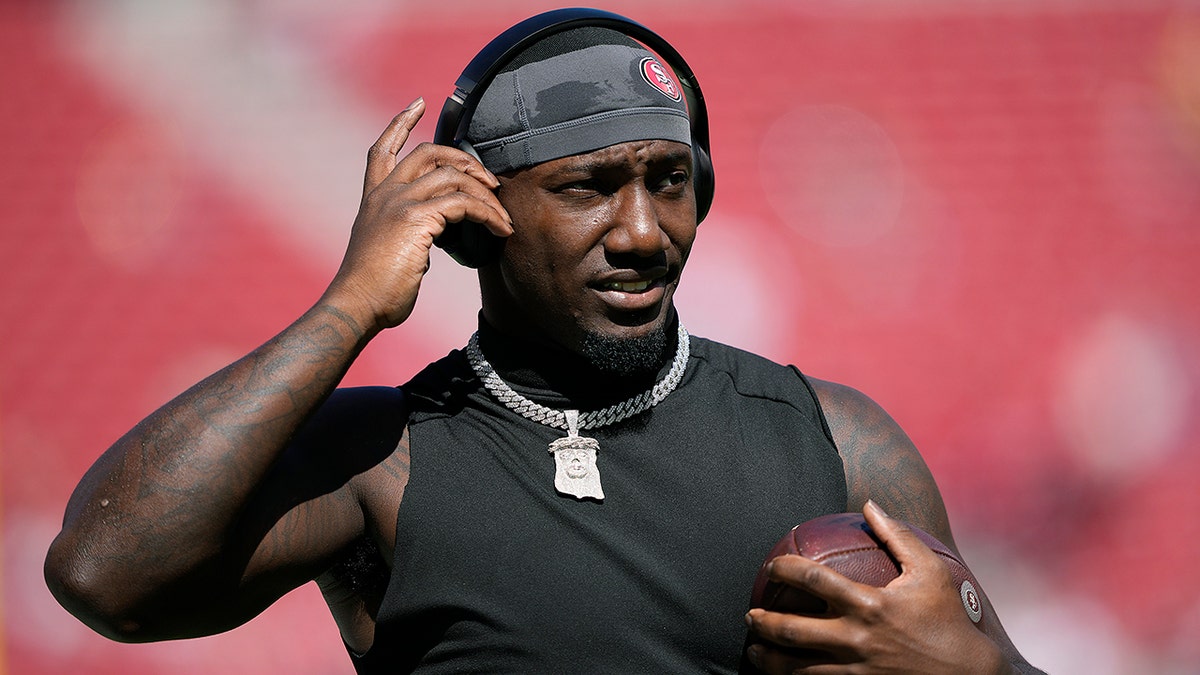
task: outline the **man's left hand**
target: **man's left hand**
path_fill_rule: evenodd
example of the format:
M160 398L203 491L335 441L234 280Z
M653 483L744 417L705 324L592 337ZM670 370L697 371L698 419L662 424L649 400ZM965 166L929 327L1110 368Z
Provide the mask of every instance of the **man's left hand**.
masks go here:
M868 523L900 565L901 574L883 588L858 583L821 564L796 555L781 556L771 563L771 580L798 588L826 600L829 613L817 617L752 609L746 617L756 641L747 653L752 663L767 673L1003 673L1012 671L996 644L974 626L963 610L948 567L905 524L886 515L875 503L869 501L863 513Z

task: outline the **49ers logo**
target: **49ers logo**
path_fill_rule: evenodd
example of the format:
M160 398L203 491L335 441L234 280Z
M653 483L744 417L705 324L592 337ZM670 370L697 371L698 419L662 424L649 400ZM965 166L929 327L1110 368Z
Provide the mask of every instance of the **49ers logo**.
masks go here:
M682 93L679 86L666 68L653 57L644 57L640 64L641 73L645 80L673 101L681 101Z

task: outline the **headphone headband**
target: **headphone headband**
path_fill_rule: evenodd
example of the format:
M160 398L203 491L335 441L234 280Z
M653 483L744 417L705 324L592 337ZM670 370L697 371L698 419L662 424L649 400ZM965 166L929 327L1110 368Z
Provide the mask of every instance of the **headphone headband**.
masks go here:
M469 62L455 83L455 91L448 97L440 115L434 141L443 144L452 144L465 138L472 114L488 84L514 57L530 46L554 34L585 26L609 28L636 39L667 61L684 91L692 120L693 136L708 148L708 126L703 97L693 72L676 49L647 27L637 22L608 11L585 8L566 8L542 13L521 21L503 32L491 41Z

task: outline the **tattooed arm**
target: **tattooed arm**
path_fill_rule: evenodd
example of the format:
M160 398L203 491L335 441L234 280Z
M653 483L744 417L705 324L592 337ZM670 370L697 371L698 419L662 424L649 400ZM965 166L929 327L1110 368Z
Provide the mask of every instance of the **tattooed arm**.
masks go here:
M924 460L900 426L876 403L855 389L828 382L812 380L844 464L848 491L847 511L861 511L902 566L902 575L883 590L855 583L823 566L793 555L779 560L772 569L776 579L801 587L826 599L834 613L829 617L806 617L753 610L749 618L756 633L783 649L755 649L750 658L766 672L805 672L807 667L821 667L820 672L840 672L829 663L841 664L847 672L1003 673L1039 671L1024 660L1005 632L984 594L984 610L992 617L986 637L968 619L946 566L898 520L904 520L931 533L958 554L942 497Z
M343 548L366 531L363 506L352 476L382 462L396 445L380 448L389 435L398 439L399 431L381 428L372 444L358 438L332 439L306 429L288 444L304 420L329 394L355 349L354 332L331 310L318 306L268 344L197 385L146 419L111 447L86 474L68 504L63 530L50 549L46 565L48 584L63 605L100 633L127 642L198 636L226 630L254 616L282 594L319 574ZM403 402L394 390L342 390L332 397L309 426L321 428L345 427L390 414L394 425L403 425ZM347 401L357 404L351 416Z
M317 304L271 341L188 390L137 425L99 458L71 496L62 528L45 562L47 582L62 604L99 632L120 640L151 640L215 633L243 622L291 589L319 575L364 535L386 547L388 536L379 495L397 493L378 486L404 487L404 447L397 448L404 411L398 392L384 389L334 390L362 348L380 331L404 322L414 307L433 241L447 222L471 218L501 236L511 233L510 220L492 191L499 183L474 157L452 148L422 144L402 159L397 156L425 108L420 98L390 124L368 154L364 195L341 268Z
M876 502L896 518L913 523L936 537L953 550L957 550L950 531L948 516L939 490L930 471L911 440L887 412L861 392L835 383L812 380L844 464L848 495L847 511L861 511L869 500Z

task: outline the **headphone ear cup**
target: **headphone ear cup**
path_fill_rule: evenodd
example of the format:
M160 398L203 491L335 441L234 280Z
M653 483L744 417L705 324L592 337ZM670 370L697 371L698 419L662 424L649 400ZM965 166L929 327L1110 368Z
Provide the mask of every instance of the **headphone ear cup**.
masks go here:
M450 257L460 264L475 269L485 266L499 259L504 245L504 239L489 232L483 224L469 220L447 223L443 231L434 241L435 245L445 250ZM479 155L465 139L454 145L479 160Z
M441 235L435 239L435 244L444 250L453 259L460 264L470 268L477 269L499 260L504 247L504 239L491 234L483 224L468 220L457 222L447 223Z
M710 210L715 191L715 177L711 160L706 148L700 143L693 139L692 149L693 165L693 190L696 199L697 219L697 224L703 221Z

